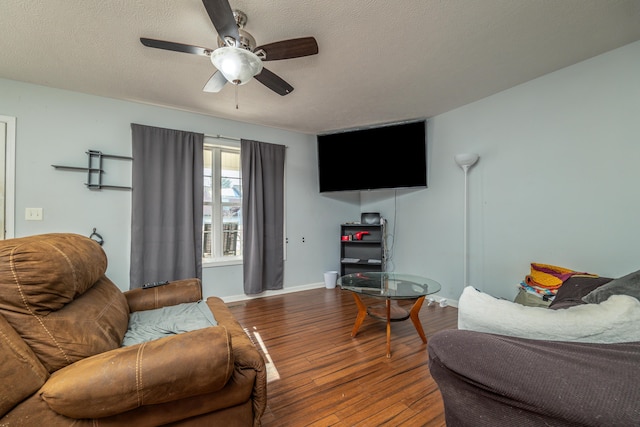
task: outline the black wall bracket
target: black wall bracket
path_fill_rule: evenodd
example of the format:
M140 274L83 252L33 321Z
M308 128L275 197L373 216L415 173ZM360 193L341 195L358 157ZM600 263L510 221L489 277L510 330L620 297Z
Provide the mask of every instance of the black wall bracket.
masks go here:
M129 160L133 160L133 157L105 154L100 151L93 150L89 150L85 153L88 155L88 167L81 167L57 165L52 165L54 168L63 170L76 171L82 171L87 172L87 181L85 184L90 190L109 189L113 189L132 190L133 187L112 185L107 185L102 183L102 176L105 171L103 169L103 159Z

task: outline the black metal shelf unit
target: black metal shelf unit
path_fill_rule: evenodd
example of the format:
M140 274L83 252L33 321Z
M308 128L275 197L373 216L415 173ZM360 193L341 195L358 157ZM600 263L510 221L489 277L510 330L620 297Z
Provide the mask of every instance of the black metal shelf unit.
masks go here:
M82 167L58 165L52 165L54 168L63 170L74 171L83 171L87 172L87 181L85 184L88 188L93 190L106 189L121 189L130 190L133 188L128 186L108 185L102 183L102 176L105 171L103 169L103 159L129 160L133 160L133 157L105 154L100 151L94 150L89 150L85 153L88 155L88 167Z
M340 275L370 271L385 271L385 229L384 224L342 224L340 227Z

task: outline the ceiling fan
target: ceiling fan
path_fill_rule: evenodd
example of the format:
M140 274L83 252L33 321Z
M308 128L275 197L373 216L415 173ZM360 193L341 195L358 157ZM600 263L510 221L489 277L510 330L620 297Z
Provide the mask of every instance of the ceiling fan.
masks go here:
M288 83L274 73L263 67L262 61L282 60L313 55L318 53L318 46L314 37L305 37L285 40L257 46L254 38L243 29L247 19L246 14L238 10L232 10L228 0L203 0L204 6L218 34L218 48L213 49L167 41L145 38L139 38L142 44L149 47L204 56L208 57L217 69L204 86L203 91L208 92L219 92L228 81L236 86L245 84L253 78L280 95L284 96L292 92L294 88Z

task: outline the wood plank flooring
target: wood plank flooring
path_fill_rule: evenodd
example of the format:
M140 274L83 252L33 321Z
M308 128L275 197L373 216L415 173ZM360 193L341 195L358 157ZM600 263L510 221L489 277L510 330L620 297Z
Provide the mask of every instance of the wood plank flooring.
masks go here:
M226 304L262 351L269 368L267 408L262 419L263 427L286 426L341 427L364 426L445 426L442 400L438 389L429 372L427 346L423 343L410 320L391 323L391 358L386 358L386 322L367 316L355 338L350 336L356 318L357 308L352 294L337 287L333 289L322 288ZM457 328L457 309L449 306L443 308L436 304L429 305L425 302L420 311L420 317L427 339L437 331ZM365 304L380 303L380 299L362 298ZM410 302L402 302L404 306L410 307Z

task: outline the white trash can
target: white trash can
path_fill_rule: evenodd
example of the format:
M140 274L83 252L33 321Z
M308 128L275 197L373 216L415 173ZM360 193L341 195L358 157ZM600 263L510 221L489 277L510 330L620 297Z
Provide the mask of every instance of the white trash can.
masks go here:
M328 289L332 289L336 287L336 284L338 276L338 272L336 271L329 271L324 273L325 288L326 287Z

